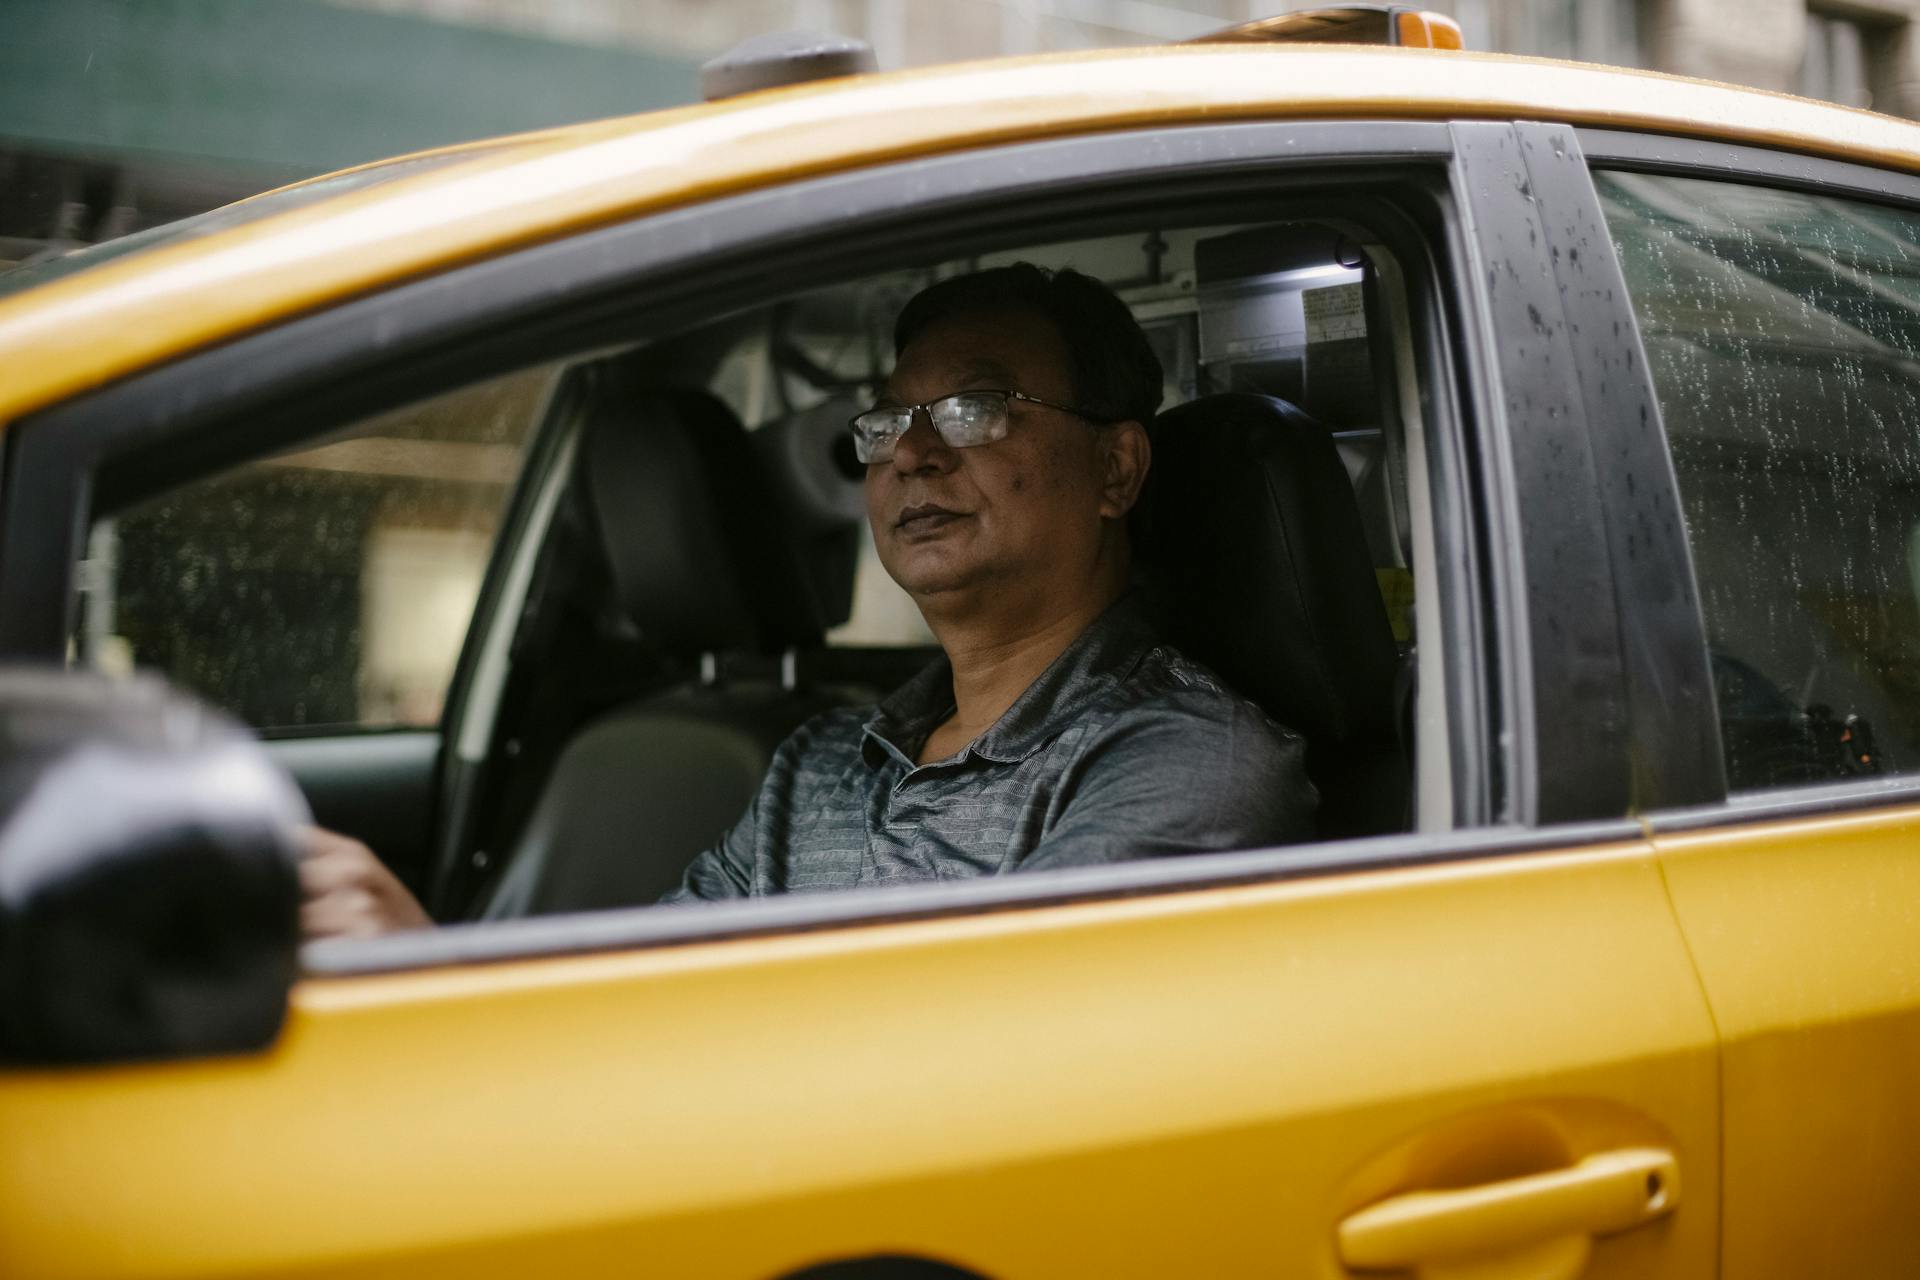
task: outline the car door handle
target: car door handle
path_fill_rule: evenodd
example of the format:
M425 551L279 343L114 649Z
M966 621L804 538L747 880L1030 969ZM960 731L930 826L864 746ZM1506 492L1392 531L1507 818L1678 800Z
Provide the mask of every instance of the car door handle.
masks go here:
M1424 1276L1472 1273L1471 1260L1507 1254L1501 1275L1551 1277L1574 1276L1585 1264L1594 1236L1624 1231L1671 1212L1678 1202L1680 1183L1674 1154L1654 1147L1599 1152L1563 1169L1465 1188L1411 1192L1374 1204L1347 1217L1337 1229L1341 1262L1353 1269L1414 1269ZM1537 1255L1538 1266L1528 1266L1520 1255Z

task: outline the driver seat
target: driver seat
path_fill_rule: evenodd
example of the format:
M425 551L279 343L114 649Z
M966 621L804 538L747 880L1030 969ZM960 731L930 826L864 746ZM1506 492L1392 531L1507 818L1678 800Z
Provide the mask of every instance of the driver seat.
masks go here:
M825 631L847 611L834 597L850 578L857 541L796 538L775 515L782 509L749 436L731 409L703 390L617 388L602 397L583 428L578 469L608 561L618 606L652 645L701 677L607 713L578 730L561 749L502 876L479 915L488 920L650 903L677 884L687 864L724 833L752 802L777 745L807 718L851 699L799 685L800 654L822 644ZM729 658L780 673L774 678L728 679Z

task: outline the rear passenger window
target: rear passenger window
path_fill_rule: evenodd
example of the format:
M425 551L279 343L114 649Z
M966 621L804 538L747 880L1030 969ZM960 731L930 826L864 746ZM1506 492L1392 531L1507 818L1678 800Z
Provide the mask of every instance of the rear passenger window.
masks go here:
M74 655L86 664L111 671L151 669L264 730L421 727L437 724L505 502L555 371L547 368L501 378L352 425L324 440L243 465L96 520L90 534Z
M1731 789L1746 790L1878 773L1920 771L1920 270L1920 214L1859 202L1728 183L1636 174L1599 174L1597 179L1641 327L1671 446L1701 597Z

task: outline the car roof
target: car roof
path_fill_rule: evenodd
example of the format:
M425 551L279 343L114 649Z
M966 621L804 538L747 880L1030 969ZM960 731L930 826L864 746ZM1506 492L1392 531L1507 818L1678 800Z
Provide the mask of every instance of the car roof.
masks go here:
M846 78L447 149L386 181L362 184L203 235L153 245L0 299L0 424L78 393L304 311L555 237L643 214L789 180L995 143L1167 124L1290 119L1542 119L1757 144L1920 171L1920 124L1784 95L1653 73L1504 55L1325 45L1180 45L1020 58Z

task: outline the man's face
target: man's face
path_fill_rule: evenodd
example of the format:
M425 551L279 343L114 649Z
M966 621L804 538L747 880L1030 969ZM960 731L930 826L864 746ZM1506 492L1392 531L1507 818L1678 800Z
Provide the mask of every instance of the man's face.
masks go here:
M1092 578L1105 504L1101 483L1104 442L1092 423L1056 409L1013 400L1005 438L960 450L946 446L922 413L898 441L893 459L868 466L864 491L879 558L891 576L917 600L987 587L1020 593L1082 590ZM1028 310L958 314L927 327L903 351L879 404L922 404L966 390L1012 390L1069 405L1076 400L1064 344L1049 320Z

